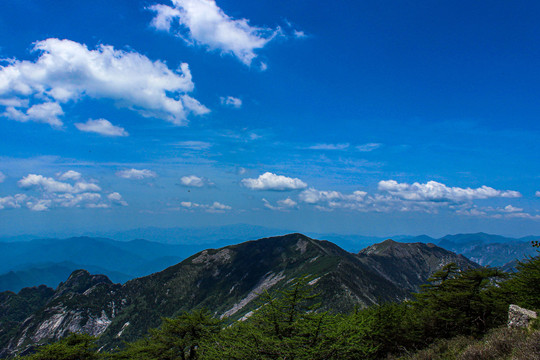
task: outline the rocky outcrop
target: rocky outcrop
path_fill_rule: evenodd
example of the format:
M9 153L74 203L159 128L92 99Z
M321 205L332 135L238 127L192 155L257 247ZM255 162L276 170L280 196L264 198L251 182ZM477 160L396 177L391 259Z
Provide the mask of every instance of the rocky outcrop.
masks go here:
M517 305L513 304L509 306L508 319L508 327L513 328L528 328L531 321L532 320L537 318L537 313L534 311L522 308Z

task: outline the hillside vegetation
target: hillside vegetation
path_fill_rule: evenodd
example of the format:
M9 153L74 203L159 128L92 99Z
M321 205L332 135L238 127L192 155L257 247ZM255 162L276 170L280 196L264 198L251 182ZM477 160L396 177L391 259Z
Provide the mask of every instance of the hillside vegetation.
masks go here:
M318 282L312 277L298 277L279 290L264 293L257 300L255 309L238 321L231 323L225 318L220 320L209 310L201 309L183 313L173 318L165 318L160 327L153 329L144 337L107 352L97 352L96 339L85 335L72 335L56 343L37 348L37 353L22 358L31 360L60 359L291 359L382 359L386 358L417 359L504 359L531 360L540 358L538 322L533 322L531 330L507 330L502 327L506 324L508 305L512 303L531 309L540 310L540 256L518 264L516 273L509 275L492 268L475 268L461 271L454 263L448 264L432 275L426 285L409 301L379 303L362 309L356 308L344 313L325 311Z

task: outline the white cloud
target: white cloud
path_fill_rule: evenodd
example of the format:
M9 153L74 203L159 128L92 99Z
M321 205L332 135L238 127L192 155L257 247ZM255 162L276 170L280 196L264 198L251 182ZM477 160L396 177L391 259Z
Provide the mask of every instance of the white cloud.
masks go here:
M504 213L505 212L510 213L519 212L523 212L523 208L521 208L515 207L511 205L508 205L503 208Z
M183 176L180 180L182 185L188 187L199 187L210 186L214 184L207 179L202 177L199 177L194 175L190 175L188 176Z
M347 195L341 193L337 191L322 191L312 188L308 188L310 189L305 190L298 195L300 200L309 204L317 204L326 202L330 203L338 201L351 201L360 202L365 200L367 193L363 191L355 191L351 194Z
M81 173L71 170L68 171L63 173L58 174L58 178L61 180L77 180L81 179L82 175Z
M239 167L236 169L236 173L239 175L244 175L247 171L248 170L243 167Z
M34 105L24 112L11 106L7 107L5 111L2 115L10 119L22 122L26 122L31 121L48 124L54 127L60 127L64 124L58 117L64 114L60 105L55 102L46 102L44 103ZM0 90L0 96L1 94L1 88Z
M513 207L515 206L509 205L502 207L479 207L475 205L464 204L458 207L456 212L460 215L479 217L489 218L504 219L502 218L511 219L515 219L540 220L540 215L537 214L535 215L525 212L523 208Z
M180 142L174 143L173 145L178 147L193 150L203 150L207 149L211 147L211 144L207 142L199 141L182 141Z
M365 144L356 146L356 148L358 151L365 152L370 152L379 148L383 145L379 143L367 143Z
M30 210L39 212L49 210L52 204L52 200L46 199L40 199L36 200L31 200L27 202L27 206Z
M115 192L109 193L104 201L101 191L103 189L95 183L82 180L82 175L76 171L71 170L57 174L58 178L65 181L58 181L52 178L41 175L34 174L30 174L19 180L18 186L30 192L29 194L18 194L11 196L0 198L0 210L12 208L20 208L24 206L32 211L46 211L52 208L108 208L113 204L128 206L127 202L124 201L119 193Z
M148 8L156 13L151 23L154 28L169 32L175 31L170 27L177 22L185 31L178 31L177 35L184 39L189 44L195 44L203 46L211 50L218 50L226 54L232 54L245 64L249 66L257 55L255 51L262 48L276 35L281 31L278 27L276 30L250 26L248 19L234 19L229 16L218 6L214 0L172 0L173 7L161 4L155 4Z
M127 206L128 204L122 197L118 192L114 192L109 194L108 193L107 197L112 203L123 206Z
M508 205L503 208L479 208L473 204L473 200L501 197L506 198L522 196L518 192L497 190L484 186L476 189L464 188L451 188L439 183L432 181L425 184L413 183L415 184L398 183L392 180L379 182L379 193L372 194L362 191L357 191L347 194L337 191L323 191L312 188L306 189L299 194L299 200L303 202L314 206L320 210L330 211L336 209L344 209L365 212L371 211L378 212L390 212L394 211L405 212L414 212L436 213L443 208L461 215L484 216L502 217L521 216L512 214L521 214L523 209Z
M59 104L71 101L77 101L86 96L97 99L112 99L119 106L131 109L146 117L160 118L178 125L185 125L189 114L201 115L210 111L188 95L194 88L192 77L187 64L183 64L175 71L169 69L166 64L160 61L153 61L139 53L116 50L111 46L101 45L95 50L89 50L85 45L72 41L52 38L34 43L33 51L39 53L39 57L34 61L12 60L9 65L0 68L0 99L4 99L4 104L11 99L11 106L7 107L4 116L21 121L34 121L45 122L57 127L63 125L59 118L63 113ZM18 110L28 105L21 101L18 105L14 100L18 97L24 97L38 103L26 110Z
M114 125L105 119L98 119L96 120L90 119L85 123L75 123L75 125L80 131L87 132L91 132L106 136L129 136L128 132L123 128Z
M506 215L507 218L518 218L530 220L540 220L540 215L537 214L535 215L528 213L522 212L519 212L515 213L511 213Z
M536 197L540 197L540 191L536 191L535 195Z
M183 208L191 210L200 209L201 209L207 212L216 213L221 213L232 209L232 207L221 203L216 201L210 205L202 204L191 202L181 202L180 204Z
M129 179L135 179L139 180L147 178L153 178L157 176L157 174L153 171L146 169L140 169L142 170L132 168L132 169L123 170L116 173L116 175L122 178Z
M307 37L307 36L304 31L296 30L294 30L293 33L296 38L303 38Z
M449 187L441 183L432 181L422 184L416 182L412 184L403 183L399 183L393 180L380 181L378 185L379 190L390 194L401 199L413 201L428 201L457 202L468 201L476 199L485 199L498 197L509 198L521 197L520 193L516 191L506 190L497 190L487 186L483 186L475 189L469 188Z
M340 144L318 144L308 147L308 149L315 150L344 150L346 149L351 145L347 143L342 143Z
M3 181L7 178L6 177L1 171L0 174L0 183L5 182Z
M61 182L45 176L34 174L29 174L18 181L19 187L26 189L36 189L50 193L79 193L91 191L99 192L101 189L97 184L85 182L83 181L77 182L73 185L65 182Z
M280 200L277 201L278 206L276 206L272 205L269 201L264 198L262 200L264 204L265 207L272 210L282 211L286 211L294 208L298 206L297 202L289 198L284 199Z
M99 205L104 206L99 203L101 199L101 194L97 193L89 192L84 193L76 194L77 195L69 194L62 194L54 199L57 205L63 207L77 207L82 205L86 205L89 207L95 207Z
M281 175L277 175L269 172L266 172L255 179L251 178L246 178L241 181L242 185L252 190L265 190L284 191L288 191L302 189L306 188L307 184L301 180L297 178L292 178Z
M221 97L220 100L222 105L224 105L232 107L237 109L241 108L242 104L242 100L241 99L230 96L226 96L228 97Z
M0 197L0 210L6 209L9 208L19 208L24 204L28 197L24 194L16 194L16 195L4 197Z

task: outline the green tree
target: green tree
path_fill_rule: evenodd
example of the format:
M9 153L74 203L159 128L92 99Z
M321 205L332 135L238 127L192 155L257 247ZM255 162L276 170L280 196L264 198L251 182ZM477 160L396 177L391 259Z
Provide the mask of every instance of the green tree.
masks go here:
M200 309L189 313L184 313L177 317L173 318L164 318L160 328L150 330L149 336L133 343L129 343L125 350L115 353L112 357L115 359L145 359L174 360L178 359L187 360L191 360L198 359L204 342L211 338L221 330L221 321L213 319L209 311Z
M540 310L540 256L534 257L524 261L520 261L516 267L517 270L503 286L503 288L508 294L512 301L517 304L526 308Z
M78 334L74 333L57 342L37 348L37 352L22 359L31 360L92 360L99 359L99 356L96 351L96 346L95 342L96 338L86 334Z
M321 306L317 301L320 295L315 292L314 286L309 284L309 278L304 277L298 279L288 288L278 292L262 294L260 298L261 306L250 318L245 321L236 323L223 331L213 344L205 347L204 358L213 359L344 359L367 358L375 349L368 345L362 335L362 321L357 322L346 316L337 315L319 311Z
M501 281L507 277L505 273L493 268L483 268L461 271L453 264L449 264L438 271L429 279L430 283L422 288L421 292L416 295L418 301L415 303L417 311L424 319L424 335L428 341L434 338L444 338L459 335L481 335L489 329L502 324L506 318L506 301L501 295L499 285Z

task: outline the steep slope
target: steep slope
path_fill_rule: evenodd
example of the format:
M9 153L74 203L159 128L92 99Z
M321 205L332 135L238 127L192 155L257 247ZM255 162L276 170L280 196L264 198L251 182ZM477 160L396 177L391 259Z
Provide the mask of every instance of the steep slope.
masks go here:
M410 289L414 289L430 275L430 270L435 270L453 258L444 250L434 247L418 250L418 244L407 247L408 256L403 256L405 251L388 242L369 248L357 255L352 254L329 242L314 240L300 234L291 234L283 236L261 239L219 249L208 249L158 273L129 281L123 285L113 284L104 276L93 276L85 271L75 271L67 281L59 286L43 307L26 317L10 340L1 344L3 355L29 348L35 344L64 336L71 331L82 331L95 335L101 335L100 342L108 348L121 345L122 341L129 341L143 336L149 328L158 326L163 316L169 317L196 308L204 307L210 309L217 317L227 318L231 321L244 317L258 306L256 299L262 291L284 288L292 279L309 274L313 279L310 284L320 290L325 308L332 311L349 311L356 305L369 305L379 301L393 301L408 298ZM402 276L397 269L404 266L406 276ZM415 272L414 266L419 266L420 271ZM415 264L414 257L421 257Z
M359 252L357 255L361 262L371 269L375 270L379 274L395 284L411 292L418 291L421 284L425 283L427 278L433 273L448 263L456 263L461 269L474 268L480 267L479 265L462 256L449 251L430 243L426 244L422 243L401 243L389 239L381 243L373 245Z

